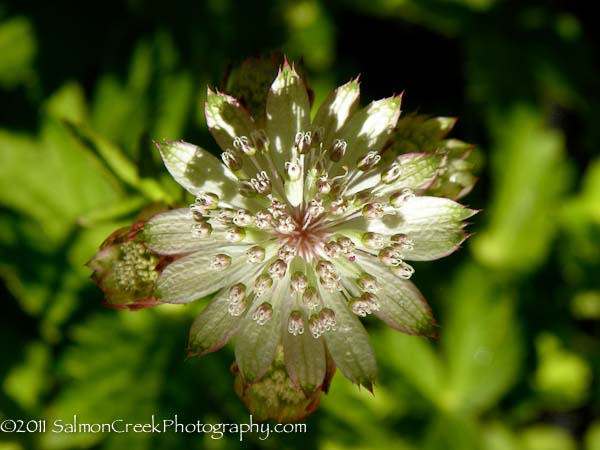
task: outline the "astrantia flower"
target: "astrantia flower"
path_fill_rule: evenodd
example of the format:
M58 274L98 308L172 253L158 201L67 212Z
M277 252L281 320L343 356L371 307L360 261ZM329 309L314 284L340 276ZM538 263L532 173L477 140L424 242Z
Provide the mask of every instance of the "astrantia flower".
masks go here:
M236 390L244 402L262 418L293 420L311 413L337 368L350 380L371 390L376 376L376 360L361 318L372 314L399 331L415 335L436 336L436 324L427 303L410 279L414 272L411 262L437 259L454 252L466 237L463 221L475 213L452 200L467 194L475 181L466 158L470 147L459 141L445 138L456 119L409 116L399 122L401 96L385 98L358 110L359 84L356 79L334 90L311 118L309 95L300 75L285 61L266 96L260 92L246 92L241 101L223 93L208 91L205 111L208 127L222 150L221 160L200 147L181 141L156 144L170 174L196 199L189 207L161 212L112 238L89 263L110 304L134 308L166 303L187 303L212 295L210 302L190 328L189 356L203 355L221 348L235 335L235 358ZM253 118L242 102L254 112Z
M202 148L182 141L157 144L165 164L174 179L197 199L189 207L157 214L145 224L142 239L151 251L176 258L158 275L153 296L160 302L187 303L215 294L209 304L193 324L189 344L190 355L201 355L217 350L236 335L235 352L237 367L246 383L255 383L268 372L281 350L290 381L308 394L325 383L329 355L341 372L352 381L371 389L377 371L374 353L360 318L373 314L398 331L434 337L436 325L427 304L410 279L414 271L409 261L433 260L452 253L466 237L462 222L475 212L452 200L423 194L436 180L446 162L445 152L417 152L398 155L386 151L386 144L400 117L400 96L378 100L358 111L359 83L354 80L336 89L317 110L312 122L308 95L302 79L286 61L268 92L265 128L261 128L235 98L209 90L205 111L209 129L222 150L221 161Z

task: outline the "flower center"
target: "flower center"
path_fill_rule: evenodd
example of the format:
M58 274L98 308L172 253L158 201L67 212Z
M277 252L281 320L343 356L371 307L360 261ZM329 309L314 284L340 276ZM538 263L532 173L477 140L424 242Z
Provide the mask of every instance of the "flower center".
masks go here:
M294 227L289 233L283 233L277 232L276 235L282 244L282 248L287 247L293 249L294 253L307 261L319 258L323 254L326 240L332 234L326 230L326 223L324 218L314 216L310 206L303 208L296 208L292 216L292 223Z

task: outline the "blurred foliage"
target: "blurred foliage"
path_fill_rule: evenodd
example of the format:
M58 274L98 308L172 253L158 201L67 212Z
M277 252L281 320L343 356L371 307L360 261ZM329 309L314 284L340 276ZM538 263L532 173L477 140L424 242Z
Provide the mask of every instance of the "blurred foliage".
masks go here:
M67 419L78 413L81 421L101 422L117 418L145 422L153 414L166 419L177 413L182 422L247 422L247 412L232 390L231 349L184 362L188 326L203 305L167 306L133 313L102 309L102 293L94 286L84 265L109 233L131 222L143 207L157 201L176 203L184 197L163 168L151 140L183 138L216 150L205 128L202 104L207 87L224 86L223 74L245 57L280 49L295 61L302 56L318 103L333 87L360 73L364 100L405 91L403 106L406 111L460 117L451 137L478 144L471 157L481 181L464 201L481 210L470 229L476 233L457 254L433 264L417 265L416 276L441 325L439 342L402 335L369 322L381 372L374 396L337 376L308 425L308 434L259 436L213 438L182 434L0 434L0 449L64 449L279 448L441 450L600 450L600 170L600 95L597 81L600 39L590 5L584 2L472 0L260 0L249 2L226 0L163 2L144 0L93 2L0 1L0 290L4 307L0 332L0 419Z

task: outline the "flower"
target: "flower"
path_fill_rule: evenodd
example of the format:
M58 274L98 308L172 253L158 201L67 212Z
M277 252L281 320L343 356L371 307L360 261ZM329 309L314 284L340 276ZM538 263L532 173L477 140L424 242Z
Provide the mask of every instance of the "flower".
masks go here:
M355 79L334 90L311 118L309 96L301 78L286 60L272 84L266 101L266 126L262 130L238 100L226 94L208 90L205 112L208 128L222 150L221 161L202 148L182 141L156 144L172 177L197 199L189 207L156 214L144 226L141 239L156 254L175 258L158 276L153 295L159 302L186 303L214 294L210 303L191 326L189 355L203 355L223 347L235 334L236 366L246 384L255 383L268 373L281 351L289 379L307 395L327 383L327 363L329 356L346 378L371 390L377 371L374 353L360 318L372 314L400 332L435 337L437 327L426 301L410 280L414 270L409 261L433 260L451 254L466 238L463 221L476 212L452 200L423 194L438 181L448 163L446 151L395 154L386 150L386 144L396 128L400 114L400 95L376 101L357 111L360 84Z

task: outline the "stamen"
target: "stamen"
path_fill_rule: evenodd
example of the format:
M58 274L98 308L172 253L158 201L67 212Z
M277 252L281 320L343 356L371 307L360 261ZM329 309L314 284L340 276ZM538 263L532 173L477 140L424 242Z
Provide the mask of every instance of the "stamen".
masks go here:
M269 146L269 139L264 129L258 129L260 130L255 130L251 132L251 137L257 149L262 152L266 152Z
M228 208L224 208L219 211L219 212L217 216L217 220L221 223L225 225L229 225L233 223L233 219L235 216L235 211L232 209Z
M219 270L219 271L227 269L231 264L231 257L227 255L223 254L217 254L212 257L210 265L210 268L214 270Z
M233 227L228 229L227 229L225 233L225 239L230 242L235 243L242 241L245 237L246 233L244 229L239 227Z
M232 171L236 171L242 168L243 164L243 160L233 151L228 149L221 154L222 159L224 164Z
M244 227L248 226L252 223L254 219L252 215L249 211L244 209L241 209L236 211L235 215L233 218L233 223L238 226L240 227Z
M196 203L202 208L206 210L216 209L218 206L219 197L213 193L206 193L202 192L204 193L200 193L196 199Z
M267 323L272 317L272 311L273 309L271 304L267 302L264 302L257 308L251 318L259 324L259 325L263 325Z
M372 293L376 293L379 289L376 279L372 276L366 273L362 273L358 279L356 280L357 284L362 291Z
M263 295L265 292L271 288L273 284L273 280L269 275L265 274L261 274L256 278L255 283L255 287L256 295L259 296Z
M399 250L405 250L412 251L414 248L414 242L409 238L408 238L406 234L395 234L390 239L392 243L392 247L393 247Z
M331 259L338 258L342 252L342 248L338 243L334 241L331 241L324 245L324 251L327 257Z
M319 318L321 325L325 331L335 331L336 327L336 319L334 311L328 308L323 308L319 314Z
M309 329L313 337L313 338L317 339L321 336L322 336L325 331L324 328L321 323L321 320L318 314L313 314L309 319Z
M377 202L369 203L363 206L362 211L362 215L368 220L372 220L381 218L384 214L384 204Z
M367 171L373 168L377 164L381 161L381 155L374 151L370 151L362 157L357 160L357 168L362 171Z
M308 281L306 277L303 273L299 272L295 272L291 278L291 286L292 292L297 293L304 293L308 286Z
M333 144L332 148L329 154L329 159L334 162L339 162L344 156L346 152L347 146L347 142L340 139L336 139Z
M192 234L194 237L205 238L209 237L212 231L212 226L207 222L200 222L192 225L192 229L191 230Z
M245 285L241 283L237 283L230 288L228 292L228 310L229 314L235 317L240 315L244 312L246 308L246 304L244 301L246 289Z
M330 205L332 215L338 215L336 216L342 215L347 211L349 204L347 200L342 198L340 198L340 199L332 201Z
M272 186L271 181L265 170L260 172L256 176L256 177L251 179L250 182L257 193L264 195L267 195L271 193Z
M265 253L266 253L264 248L259 246L254 246L249 249L246 253L247 257L247 261L250 263L259 263L264 261L265 257Z
M316 309L320 304L320 299L316 291L313 287L307 287L303 295L302 299L307 308L312 309Z
M290 313L288 321L288 332L295 336L300 335L304 333L304 322L301 311L295 310Z
M399 178L401 174L401 167L397 162L393 162L388 168L384 170L381 176L382 182L386 184L390 184Z
M301 172L298 160L296 160L289 162L285 162L284 166L287 173L288 177L291 181L295 181L299 179L301 175Z
M403 261L402 258L402 254L397 250L392 247L386 247L380 251L378 257L386 266L390 267L397 266L401 265Z
M273 216L267 211L258 211L255 216L254 221L255 226L260 229L265 229L270 228L272 224Z
M385 239L383 235L376 233L372 232L368 232L362 235L361 241L367 248L372 249L382 249L385 245Z
M404 261L401 261L398 265L391 267L390 268L390 269L394 274L400 278L405 279L410 279L414 273L415 269Z
M323 201L317 199L313 199L309 201L309 205L307 209L307 214L314 218L318 216L324 212Z
M400 207L404 203L409 200L416 196L410 188L405 188L400 191L395 193L390 196L390 202L392 206L396 207Z
M269 273L272 278L276 278L281 279L285 274L287 270L287 265L284 260L279 259L275 261L269 266Z
M291 245L287 244L283 244L279 249L278 254L280 259L288 263L296 256L297 252L297 248Z
M352 311L358 316L365 317L375 311L379 310L379 305L377 299L375 295L371 293L365 293L357 298L350 299L349 305Z
M236 137L233 141L233 147L241 151L248 156L253 156L256 152L256 148L250 144L249 139L245 136Z
M332 186L327 174L325 174L318 178L318 179L316 184L318 192L321 194L328 194L331 190Z
M296 149L300 154L304 154L308 152L310 148L312 140L312 136L310 131L306 132L300 132L296 133L295 140L295 145L294 143Z

